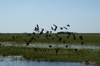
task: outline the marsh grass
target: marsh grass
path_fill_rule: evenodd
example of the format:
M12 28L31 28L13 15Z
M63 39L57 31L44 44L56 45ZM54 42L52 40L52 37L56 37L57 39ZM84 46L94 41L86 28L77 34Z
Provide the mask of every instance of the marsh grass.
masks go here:
M25 59L29 60L44 61L61 61L76 62L82 62L86 60L96 62L98 64L100 64L100 51L96 51L89 49L83 49L76 51L74 50L76 49L67 49L59 48L58 54L57 52L56 54L55 49L45 48L34 48L20 47L0 47L0 55L5 56L15 56L19 55L24 56Z
M55 34L51 34L51 38L50 36L47 40L46 36L45 38L46 34L38 35L37 33L36 35L30 34L32 35L24 34L10 34L12 35L4 34L0 34L0 40L1 44L3 42L15 42L17 44L21 44L25 43L23 44L27 43L23 40L29 41L31 38L32 37L33 37L37 40L32 40L31 44L32 43L42 43L40 44L44 43L51 44L49 43L63 44L68 44L81 45L81 42L84 41L84 45L93 45L100 46L100 34L75 34L76 38L76 40L73 39L73 35L72 34L69 38L65 38L69 35L67 34L58 34L59 37L62 37L62 39L60 42L59 40L56 36ZM80 40L79 36L83 35L81 36L83 36L83 40ZM20 38L16 38L16 37L20 36L22 37ZM12 38L13 35L15 38L15 39ZM62 42L65 41L65 43ZM39 35L39 39L38 37ZM55 39L52 39L53 38Z

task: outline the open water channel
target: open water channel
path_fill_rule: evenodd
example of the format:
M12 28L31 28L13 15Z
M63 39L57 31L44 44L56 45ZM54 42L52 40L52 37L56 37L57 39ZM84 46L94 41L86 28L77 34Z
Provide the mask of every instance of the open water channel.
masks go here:
M1 56L0 59L0 66L97 66L95 65L89 65L91 64L88 65L84 63L70 62L54 62L40 61L29 61L23 60L25 59L21 56L7 56L5 57Z

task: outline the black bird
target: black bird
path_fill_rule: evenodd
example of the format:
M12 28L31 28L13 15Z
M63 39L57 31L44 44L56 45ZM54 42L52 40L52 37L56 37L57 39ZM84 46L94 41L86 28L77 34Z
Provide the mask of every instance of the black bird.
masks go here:
M16 37L12 36L13 39L16 39L14 38Z
M55 31L57 30L57 27L54 23L53 26L55 26L54 32Z
M56 50L55 48L56 56L59 50L58 47Z
M66 33L70 36L71 36L71 33L69 32Z
M50 31L50 35L52 32L53 31Z
M67 30L67 28L65 26L64 28Z
M46 31L46 34L50 33L48 32L50 31Z
M75 51L76 53L78 49L75 49Z
M66 49L68 46L69 45L65 45Z
M52 45L49 45L50 48L52 48Z
M35 35L35 32L33 32L33 35Z
M61 30L64 28L60 27Z
M1 43L0 46L2 45Z
M83 40L81 44L83 45L84 44Z
M39 35L43 34L44 29L42 29L40 33L39 34Z
M51 27L51 30L53 30L53 27Z
M29 44L30 43L26 43L28 47Z
M30 36L31 36L31 34L27 34Z
M67 26L70 27L69 23Z
M59 41L63 40L61 39L63 38L59 38Z
M81 36L78 37L82 40L83 40L83 37Z

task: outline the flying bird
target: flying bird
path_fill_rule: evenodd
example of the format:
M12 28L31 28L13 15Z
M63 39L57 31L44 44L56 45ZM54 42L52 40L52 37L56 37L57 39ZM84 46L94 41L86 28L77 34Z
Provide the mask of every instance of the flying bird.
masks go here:
M55 31L57 30L57 27L54 23L53 26L55 26L54 32Z
M69 23L67 26L70 27Z

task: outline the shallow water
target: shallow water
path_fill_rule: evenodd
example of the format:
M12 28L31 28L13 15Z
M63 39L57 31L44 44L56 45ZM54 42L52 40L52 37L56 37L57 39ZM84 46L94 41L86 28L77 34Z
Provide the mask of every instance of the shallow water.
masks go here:
M0 60L0 66L96 66L94 65L87 65L83 63L69 62L53 62L39 61L26 61L23 59L22 58L24 57L20 56L7 56L5 57L1 56L0 59L3 59L2 61ZM15 58L18 60L13 60ZM21 59L23 60L20 60Z
M29 46L28 46L25 44L17 44L8 42L4 42L0 44L3 44L0 46L11 46L24 47L31 47L44 48L49 48L49 45L52 45L52 48L66 48L65 45L66 44L60 44L62 45L58 44L29 44ZM74 45L68 45L67 49L68 48L70 48L77 49L75 48L80 49L93 49L100 50L100 46L93 46L81 45L76 45L72 44Z

